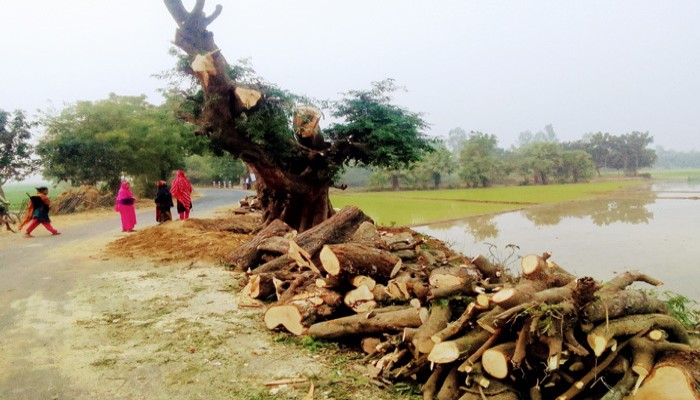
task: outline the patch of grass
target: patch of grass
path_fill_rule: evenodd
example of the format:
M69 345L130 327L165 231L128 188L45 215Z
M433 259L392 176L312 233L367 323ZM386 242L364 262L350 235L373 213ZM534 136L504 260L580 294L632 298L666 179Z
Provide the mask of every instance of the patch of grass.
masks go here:
M99 367L107 367L115 365L118 361L114 358L110 358L104 357L96 360L89 364L92 366Z
M700 324L700 310L698 309L699 303L677 293L667 291L663 293L666 298L665 302L667 306L669 314L678 320L687 328L694 328Z

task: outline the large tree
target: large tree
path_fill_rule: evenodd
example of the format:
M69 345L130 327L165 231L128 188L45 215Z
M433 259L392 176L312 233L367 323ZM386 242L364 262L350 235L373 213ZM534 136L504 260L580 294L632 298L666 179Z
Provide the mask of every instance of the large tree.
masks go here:
M17 110L12 113L0 109L0 195L5 196L2 187L8 180L21 180L36 170L37 166L36 160L32 159L33 150L29 141L31 137L31 129L34 123L29 121L23 111Z
M348 92L343 99L333 104L331 115L339 122L330 126L323 137L318 126L319 112L274 86L263 84L245 85L236 75L220 51L207 27L222 11L221 5L209 16L203 12L205 0L197 0L192 12L187 11L180 0L163 0L177 25L175 44L188 55L187 69L199 79L202 94L190 96L195 100L202 99L201 107L190 114L190 121L199 126L198 133L208 136L213 144L245 162L257 177L257 190L264 208L264 223L280 218L301 232L332 216L333 212L328 195L329 189L346 164L392 168L404 166L420 159L422 151L429 150L429 145L421 130L426 126L420 115L407 111L392 104L389 96L396 88L391 80L377 83L369 90Z
M184 158L197 148L197 139L192 134L192 128L173 118L171 104L167 103L157 107L146 102L144 96L119 96L112 94L106 99L93 102L81 101L66 107L58 115L48 115L42 120L47 132L36 148L42 158L45 175L59 181L68 181L75 185L105 183L114 190L118 187L121 176L128 175L136 178L143 188L160 179L168 179L174 169L184 167Z
M485 187L489 186L497 179L504 174L502 162L498 158L498 149L497 145L498 141L495 135L478 132L470 132L468 138L461 147L461 151L459 155L461 168L459 173L460 177L466 181L469 186L474 187L482 186Z

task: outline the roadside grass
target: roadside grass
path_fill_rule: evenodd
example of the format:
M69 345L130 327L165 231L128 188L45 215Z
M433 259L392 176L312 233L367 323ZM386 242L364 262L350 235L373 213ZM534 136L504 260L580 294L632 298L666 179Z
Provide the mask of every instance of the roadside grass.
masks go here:
M380 225L391 226L414 226L437 221L443 221L477 215L510 211L524 208L535 204L556 203L606 196L626 188L645 184L644 180L622 180L575 184L536 186L522 186L425 191L373 192L333 193L331 199L333 206L341 208L347 205L354 205L360 208Z

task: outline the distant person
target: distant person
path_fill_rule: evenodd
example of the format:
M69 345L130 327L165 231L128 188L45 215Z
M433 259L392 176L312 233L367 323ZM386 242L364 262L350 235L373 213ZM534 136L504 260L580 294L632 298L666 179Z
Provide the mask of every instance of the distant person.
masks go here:
M177 209L180 220L188 219L192 206L191 194L193 189L191 184L185 175L183 171L179 170L177 174L176 178L173 180L170 191L177 202Z
M158 223L161 223L172 220L171 208L173 207L172 195L171 195L169 187L167 186L167 182L161 180L157 182L157 190L155 198L156 208L156 219Z
M127 182L122 182L116 200L115 211L120 212L122 227L122 232L135 232L134 227L137 223L135 209L135 198L130 189L130 184Z
M32 238L31 232L40 224L44 226L53 235L58 235L61 233L52 227L49 215L51 201L48 197L49 189L43 186L36 188L37 194L30 196L30 199L27 211L23 220L19 226L20 231L23 227L23 226L31 221L24 236L26 238Z

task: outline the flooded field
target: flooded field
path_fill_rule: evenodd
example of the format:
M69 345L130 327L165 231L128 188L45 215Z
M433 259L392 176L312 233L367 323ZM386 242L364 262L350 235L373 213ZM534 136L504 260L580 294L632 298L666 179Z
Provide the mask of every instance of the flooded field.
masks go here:
M549 251L553 254L552 259L571 272L581 276L591 276L599 280L606 280L624 270L639 270L666 283L657 290L675 292L700 302L700 183L673 183L656 183L656 184L624 191L608 198L531 207L525 210L493 215L477 216L454 222L415 227L416 230L442 240L466 255L483 254L508 265L515 273L519 267L518 256Z

